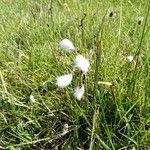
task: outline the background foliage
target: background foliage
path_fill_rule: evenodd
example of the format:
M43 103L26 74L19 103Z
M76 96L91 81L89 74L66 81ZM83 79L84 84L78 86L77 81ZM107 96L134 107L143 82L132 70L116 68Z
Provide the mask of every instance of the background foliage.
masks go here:
M148 150L150 147L150 100L150 88L150 34L149 30L150 24L150 18L147 18L150 5L148 0L119 0L100 0L31 0L1 0L0 3L0 92L0 149L91 149L125 150L130 149ZM59 48L58 43L62 38L68 38L72 40L78 51L80 53L90 60L91 68L86 80L86 93L84 97L81 101L76 101L72 95L72 90L80 81L80 77L77 73L72 85L62 90L58 89L55 85L55 80L57 76L68 73L72 67L72 61L74 58L74 54L66 54ZM98 81L106 81L114 83L112 87L97 84ZM129 54L135 56L133 61L129 63L126 58ZM32 103L29 98L31 94L35 97L35 103ZM66 133L64 130L67 123L69 127Z

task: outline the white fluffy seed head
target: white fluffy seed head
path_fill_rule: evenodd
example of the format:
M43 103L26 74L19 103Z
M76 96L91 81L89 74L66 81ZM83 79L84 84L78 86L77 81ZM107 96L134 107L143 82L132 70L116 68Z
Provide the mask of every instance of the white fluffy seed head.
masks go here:
M83 56L79 54L79 55L76 56L75 61L75 66L85 74L88 72L90 65L89 60L84 57Z
M66 74L68 75L64 75L57 78L57 82L56 85L61 88L64 88L70 84L73 78L73 75L71 74Z
M133 61L133 56L129 55L128 57L127 55L127 59L129 62Z
M35 100L35 99L33 95L29 95L31 96L29 97L31 102L33 102L34 104Z
M75 50L75 48L72 42L68 39L64 39L59 42L59 46L65 51L67 52L71 52Z
M81 87L79 86L76 87L74 91L74 95L73 93L74 97L78 100L81 100L84 94L85 90L85 88L83 84Z

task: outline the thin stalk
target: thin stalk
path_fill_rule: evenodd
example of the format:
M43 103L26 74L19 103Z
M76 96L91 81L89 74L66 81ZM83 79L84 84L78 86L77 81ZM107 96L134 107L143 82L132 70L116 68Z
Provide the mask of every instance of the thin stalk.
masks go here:
M94 81L94 90L93 88L94 94L94 101L96 104L96 92L98 84L97 85L98 79L99 71L101 59L102 50L101 46L102 48L101 44L103 35L103 27L105 19L105 17L107 13L106 12L104 16L103 16L101 24L99 25L99 29L97 35L97 37L96 42L97 40L96 47L96 53L95 66Z
M135 59L136 57L136 62L133 74L132 79L132 80L136 77L137 73L137 71L136 71L138 66L139 60L139 56L141 52L141 49L143 42L145 34L146 27L148 20L148 18L150 10L150 0L148 4L148 9L146 15L146 19L145 20L143 29L142 34L141 36L139 45L134 57ZM132 90L131 89L132 93L133 93L135 86L136 80L134 80L133 85L134 83Z

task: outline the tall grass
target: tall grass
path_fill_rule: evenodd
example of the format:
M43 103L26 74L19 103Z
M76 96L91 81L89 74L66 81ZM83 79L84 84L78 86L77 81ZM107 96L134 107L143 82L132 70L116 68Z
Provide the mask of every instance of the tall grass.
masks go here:
M150 34L149 30L150 24L149 12L150 6L149 0L138 1L119 1L115 0L111 1L73 0L41 0L37 1L19 0L9 1L0 1L0 12L1 16L0 21L0 149L87 149L92 150L96 149L121 150L133 149L142 150L148 150L150 147L150 89L150 38ZM77 101L73 96L73 88L80 82L81 74L76 74L72 84L63 90L56 87L56 77L69 72L72 68L75 55L74 53L68 54L61 50L57 43L64 38L72 40L78 52L88 58L91 64L91 67L86 77L86 92L82 101ZM112 86L98 84L98 81L111 82ZM132 62L128 62L127 57L129 55L135 56ZM35 102L30 101L30 95L34 96ZM140 20L142 15L145 20Z

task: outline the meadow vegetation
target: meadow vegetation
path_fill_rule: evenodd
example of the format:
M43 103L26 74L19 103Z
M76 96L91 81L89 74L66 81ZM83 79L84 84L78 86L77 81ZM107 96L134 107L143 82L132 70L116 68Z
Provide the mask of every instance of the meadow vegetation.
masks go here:
M150 30L150 19L149 14L150 4L150 0L65 0L0 0L0 88L0 149L20 150L21 149L42 149L87 150L150 150ZM74 98L73 93L74 87L78 85L83 77L79 71L75 71L72 83L67 87L63 89L58 88L56 84L56 78L61 75L68 74L72 71L74 59L77 53L86 57L90 63L90 68L84 79L85 89L84 97L80 101ZM67 53L61 49L58 43L65 38L71 39L76 49L75 52ZM132 55L134 60L130 61L126 57Z

